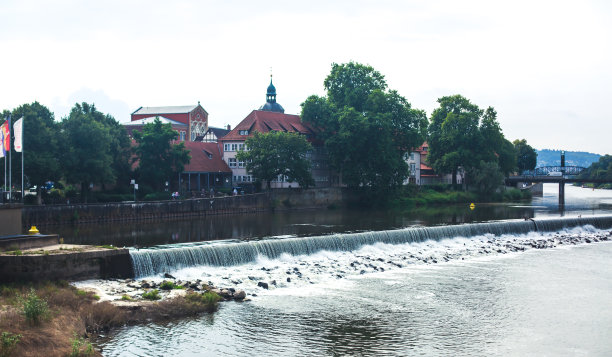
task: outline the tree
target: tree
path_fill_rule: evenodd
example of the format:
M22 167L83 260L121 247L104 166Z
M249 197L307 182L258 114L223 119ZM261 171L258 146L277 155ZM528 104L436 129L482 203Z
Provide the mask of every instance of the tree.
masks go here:
M352 62L342 64L332 64L331 72L323 83L327 93L327 97L309 96L302 105L302 120L311 124L320 131L317 135L324 141L332 168L340 172L344 183L351 187L368 187L380 192L401 185L408 175L408 168L403 158L405 153L422 144L425 138L427 119L424 111L413 109L408 101L395 91L388 91L384 76L370 66Z
M177 138L177 133L170 124L163 124L157 116L152 123L145 124L141 132L134 130L133 135L137 145L134 149L138 163L137 173L139 181L150 186L153 190L161 191L165 185L165 182L184 170L184 165L188 164L191 158L188 151L185 147L184 143L173 144L172 142Z
M456 177L460 166L467 172L479 170L484 166L480 162L496 164L487 165L487 171L496 166L503 174L507 175L514 170L516 165L514 147L504 136L497 120L497 113L492 106L483 111L461 95L438 98L439 107L433 111L429 127L429 148L428 161L438 173L451 173L454 186L457 182Z
M486 162L481 160L477 167L473 167L468 170L468 176L470 177L471 181L477 188L478 192L484 195L489 196L495 192L496 188L500 186L503 182L504 177L497 163L493 162Z
M518 169L521 172L527 170L534 170L536 166L537 162L537 153L535 149L529 145L527 143L525 139L518 140L518 139L513 142L516 152L516 157Z
M274 131L262 134L256 131L252 137L247 138L245 145L249 151L240 151L237 155L237 160L246 162L246 170L257 179L268 182L266 183L269 190L271 181L282 175L287 177L288 181L292 182L296 182L302 187L306 188L314 183L310 171L310 162L306 157L308 152L313 148L303 135L277 131Z
M111 154L111 147L112 139L108 129L101 123L94 118L98 113L94 105L90 105L86 103L79 104L77 103L72 109L68 117L64 118L60 124L61 132L61 140L60 144L62 169L67 183L80 184L81 188L81 197L86 203L90 184L97 184L114 183L116 176L112 169L113 158Z
M57 123L55 122L53 113L46 107L37 102L29 104L24 104L13 110L12 115L13 123L20 118L23 118L23 133L22 135L23 149L22 153L17 153L13 155L13 162L20 162L22 154L24 155L24 172L28 185L36 185L38 198L40 201L40 188L48 181L57 181L61 178L60 159L58 140L59 129ZM18 165L14 171L20 174L21 166Z

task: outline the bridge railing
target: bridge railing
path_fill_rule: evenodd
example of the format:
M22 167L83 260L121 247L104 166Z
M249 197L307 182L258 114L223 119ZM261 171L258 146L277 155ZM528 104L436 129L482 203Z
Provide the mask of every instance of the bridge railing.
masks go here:
M526 170L521 173L524 176L572 176L580 174L586 168L575 166L546 166L542 167L539 167L534 170Z

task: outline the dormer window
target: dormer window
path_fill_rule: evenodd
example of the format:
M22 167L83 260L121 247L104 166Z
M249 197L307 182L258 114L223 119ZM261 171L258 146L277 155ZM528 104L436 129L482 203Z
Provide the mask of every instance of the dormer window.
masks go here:
M249 135L249 131L247 130L239 130L239 135Z

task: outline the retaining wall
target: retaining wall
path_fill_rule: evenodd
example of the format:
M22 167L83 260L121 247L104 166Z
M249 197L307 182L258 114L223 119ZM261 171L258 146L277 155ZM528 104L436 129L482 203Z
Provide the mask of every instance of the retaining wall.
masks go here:
M68 252L59 254L14 256L10 255L0 255L0 281L6 282L13 281L65 280L73 281L100 278L133 278L132 262L127 249L101 249L92 251L80 252Z
M143 220L160 220L185 217L227 214L236 214L270 210L270 202L266 194L250 194L245 195L209 198L150 202L136 202L92 204L57 205L35 206L27 206L23 208L22 226L27 227L34 225L46 225L73 223L105 222Z

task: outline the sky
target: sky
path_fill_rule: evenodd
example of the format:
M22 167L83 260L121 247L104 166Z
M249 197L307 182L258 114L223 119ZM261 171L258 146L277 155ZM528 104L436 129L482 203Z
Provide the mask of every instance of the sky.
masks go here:
M612 1L480 1L474 0L378 1L229 1L82 1L66 0L44 1L0 1L0 110L38 101L52 110L57 121L66 116L75 103L86 101L121 122L130 121L130 113L144 106L202 105L208 112L210 126L235 125L264 103L271 70L280 103L288 114L300 114L300 105L310 94L324 95L323 82L333 63L357 62L371 65L385 76L389 87L408 99L412 106L431 114L441 96L461 94L483 109L494 106L506 139L526 139L533 147L612 154L612 119L609 110L612 99Z

